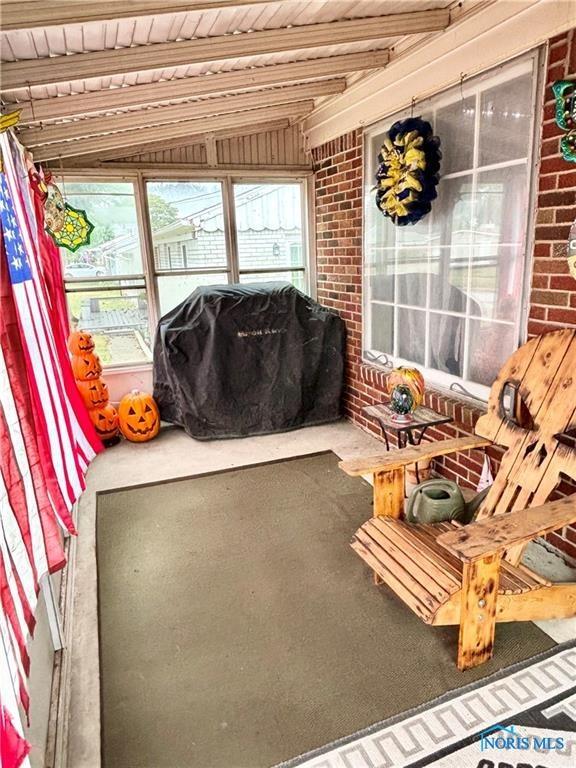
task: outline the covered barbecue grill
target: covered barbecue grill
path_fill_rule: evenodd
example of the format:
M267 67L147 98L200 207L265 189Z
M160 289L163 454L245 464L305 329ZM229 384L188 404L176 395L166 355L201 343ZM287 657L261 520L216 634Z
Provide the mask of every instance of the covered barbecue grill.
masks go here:
M276 282L246 285L199 287L183 302L159 321L154 348L154 393L163 419L183 427L189 435L198 439L237 437L275 432L337 420L340 416L340 403L343 385L345 332L343 322L335 311L323 307L287 283Z

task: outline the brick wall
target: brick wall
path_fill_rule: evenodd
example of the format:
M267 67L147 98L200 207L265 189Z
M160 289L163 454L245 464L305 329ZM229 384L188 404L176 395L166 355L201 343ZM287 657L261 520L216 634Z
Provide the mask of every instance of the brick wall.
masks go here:
M347 369L344 407L347 417L366 430L379 435L378 425L362 416L362 407L384 400L385 375L381 370L362 362L362 132L360 128L314 149L318 295L319 301L338 310L347 324ZM576 75L576 32L572 31L550 41L541 147L542 157L535 236L531 300L528 331L531 336L554 328L576 325L576 280L570 276L566 259L567 240L570 227L576 216L576 166L561 159L558 142L562 134L554 122L554 106L550 86L555 80ZM462 436L471 432L482 410L466 401L429 389L425 396L425 404L452 418L453 422L427 432L432 439ZM434 470L466 487L476 487L485 454L479 451L471 451L436 460ZM576 529L566 529L550 537L551 542L576 559ZM490 448L489 453L493 469L497 471L501 450Z

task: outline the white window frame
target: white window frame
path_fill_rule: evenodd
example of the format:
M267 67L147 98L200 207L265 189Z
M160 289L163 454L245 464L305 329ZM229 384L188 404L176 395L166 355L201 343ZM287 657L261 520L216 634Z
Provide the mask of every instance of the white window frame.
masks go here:
M363 226L363 259L362 360L367 364L386 368L403 365L416 366L423 372L426 382L437 389L450 390L452 394L462 394L486 402L491 388L448 373L422 365L393 354L384 353L370 348L372 302L369 270L365 261L367 250L367 227ZM454 102L476 94L479 86L489 80L491 85L510 80L522 73L531 62L534 77L532 96L536 114L540 108L544 76L544 59L541 48L484 72L457 86L441 91L421 102L415 108L418 114L433 100L435 110ZM523 285L521 295L521 308L516 319L515 331L517 346L521 345L526 339L534 230L539 158L536 154L537 142L541 128L540 115L532 114L530 140L526 158L518 162L526 163L527 171L530 175L524 248ZM370 206L375 206L373 187L377 162L371 151L372 139L390 127L396 120L410 116L411 108L392 113L364 130L364 157L363 180L364 199L363 224ZM479 170L476 161L472 174L468 171L451 173L443 177L440 169L441 179L468 175L472 176L474 187ZM513 165L512 161L482 167L482 171ZM381 302L393 306L396 319L400 302ZM431 307L426 307L426 324L430 322ZM440 314L452 314L463 315L442 310ZM464 313L465 321L469 322L468 313ZM480 117L477 110L476 121Z
M229 283L239 282L236 234L234 223L233 183L299 183L301 191L302 231L302 242L306 291L314 299L316 295L314 200L314 171L294 171L280 170L251 171L247 169L210 171L199 169L167 170L160 167L145 170L105 169L78 169L64 170L55 175L57 183L65 189L66 183L79 182L128 182L134 184L139 240L143 263L143 274L146 293L150 334L152 341L160 315L160 308L157 281L159 275L200 272L202 270L156 270L153 240L148 213L146 186L147 181L168 181L215 182L222 183L226 243L228 258L227 268L218 272L227 271ZM151 360L129 363L124 362L107 364L104 369L120 373L151 368ZM290 266L275 271L295 271ZM88 283L90 278L75 280L79 283ZM273 277L274 270L263 270ZM94 278L93 282L102 281L102 278Z
M98 168L92 173L88 173L73 171L69 173L65 172L55 178L66 198L66 184L79 183L100 183L104 184L119 183L131 184L133 189L138 233L138 239L142 264L142 270L139 274L109 276L86 278L64 278L64 287L65 293L82 292L90 290L90 283L97 285L107 281L111 284L110 288L102 288L103 291L120 289L111 285L120 281L129 281L135 284L119 287L128 290L145 290L148 313L148 326L152 347L156 314L155 303L152 302L151 279L148 267L149 263L149 256L145 237L144 222L142 207L141 191L136 174L119 173L115 174L102 173ZM106 370L116 370L120 371L150 367L152 363L152 352L149 360L114 363L103 365ZM68 302L65 303L70 321L70 312Z

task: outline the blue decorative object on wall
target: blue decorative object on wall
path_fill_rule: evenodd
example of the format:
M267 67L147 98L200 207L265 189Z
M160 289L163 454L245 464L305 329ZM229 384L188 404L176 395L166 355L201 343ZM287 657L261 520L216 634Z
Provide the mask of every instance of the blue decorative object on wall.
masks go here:
M415 224L431 211L431 201L437 197L436 187L439 181L439 175L441 155L439 138L434 136L431 124L418 116L395 122L385 136L384 143L378 156L379 165L376 175L376 204L385 216L389 217L395 225Z

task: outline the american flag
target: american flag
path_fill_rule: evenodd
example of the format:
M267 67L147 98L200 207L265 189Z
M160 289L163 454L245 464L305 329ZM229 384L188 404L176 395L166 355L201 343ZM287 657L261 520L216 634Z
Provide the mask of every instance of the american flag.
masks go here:
M0 133L3 171L0 175L0 525L0 738L7 727L15 740L24 737L17 704L28 711L29 701L26 681L30 665L27 644L34 627L40 578L63 566L62 530L75 533L71 509L85 487L84 474L99 445L93 430L86 428L87 419L74 384L60 324L55 322L51 300L43 274L47 245L42 222L37 221L30 184L21 146L11 134ZM19 765L26 766L29 759L24 755Z

